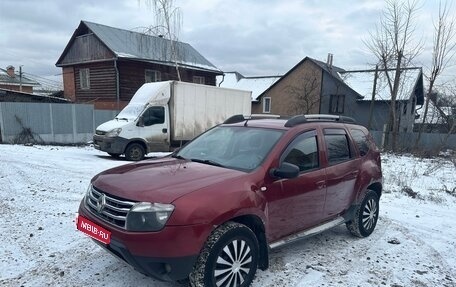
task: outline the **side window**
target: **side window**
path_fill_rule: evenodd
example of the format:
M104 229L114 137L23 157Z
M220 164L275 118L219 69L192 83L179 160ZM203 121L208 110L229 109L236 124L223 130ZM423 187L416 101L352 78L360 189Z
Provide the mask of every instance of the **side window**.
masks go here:
M271 111L271 98L269 97L264 97L263 102L263 113L270 113Z
M149 125L164 123L164 107L149 107L144 113L142 117L143 117L144 126L151 126Z
M349 143L345 130L341 129L324 129L324 136L326 144L328 160L329 164L332 165L345 161L349 160L352 156L351 155Z
M311 131L303 134L297 137L289 146L284 153L283 162L291 163L299 167L301 172L314 169L319 167L319 157L317 141L316 135L315 131Z
M80 87L82 90L86 90L90 89L90 69L88 68L84 68L79 70L80 82Z
M161 80L161 75L160 71L152 70L145 69L145 83L154 82L162 81Z
M205 84L205 77L201 76L193 76L193 83L201 84Z
M330 98L330 108L329 110L330 114L342 114L344 113L344 109L345 95L331 95Z
M358 148L361 157L367 154L370 148L369 142L367 136L362 130L356 129L351 129L350 131L353 138Z

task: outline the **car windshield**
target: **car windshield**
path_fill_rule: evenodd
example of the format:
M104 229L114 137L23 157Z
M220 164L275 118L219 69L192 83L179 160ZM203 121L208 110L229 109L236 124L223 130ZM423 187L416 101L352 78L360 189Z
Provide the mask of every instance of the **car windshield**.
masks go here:
M256 168L261 164L283 133L283 131L263 128L222 126L218 126L201 135L180 150L175 157L188 159L197 162L245 171L250 171Z

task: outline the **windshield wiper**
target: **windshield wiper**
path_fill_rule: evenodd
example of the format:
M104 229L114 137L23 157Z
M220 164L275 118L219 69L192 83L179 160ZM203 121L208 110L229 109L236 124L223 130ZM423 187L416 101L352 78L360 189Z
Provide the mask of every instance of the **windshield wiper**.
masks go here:
M172 154L171 157L178 159L185 160L187 159L181 156L182 155Z
M190 159L192 162L196 162L200 163L207 164L220 167L225 167L225 166L217 162L207 159L201 159L194 158Z
M128 121L128 118L117 118L117 117L114 119L120 120L124 120Z

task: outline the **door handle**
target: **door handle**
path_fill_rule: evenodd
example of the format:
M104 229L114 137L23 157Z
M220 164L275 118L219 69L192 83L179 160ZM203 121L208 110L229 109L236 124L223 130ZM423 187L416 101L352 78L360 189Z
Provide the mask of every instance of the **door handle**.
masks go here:
M316 182L317 188L320 189L325 188L326 186L326 182L327 181L324 180Z
M163 128L162 130L163 131L161 132L166 134L167 132L167 128Z

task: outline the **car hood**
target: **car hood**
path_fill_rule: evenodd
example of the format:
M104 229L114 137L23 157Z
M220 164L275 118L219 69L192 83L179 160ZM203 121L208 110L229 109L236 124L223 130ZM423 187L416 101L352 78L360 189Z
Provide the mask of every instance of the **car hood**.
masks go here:
M107 170L95 176L92 182L93 186L102 191L121 198L136 201L166 203L170 203L182 196L205 187L230 180L245 174L244 172L185 160L181 160L170 158L165 159L149 160L138 163L126 165Z
M123 119L121 120L115 119L108 121L98 126L96 129L98 131L108 132L116 128L122 128L130 122L128 121L132 121L133 120Z

